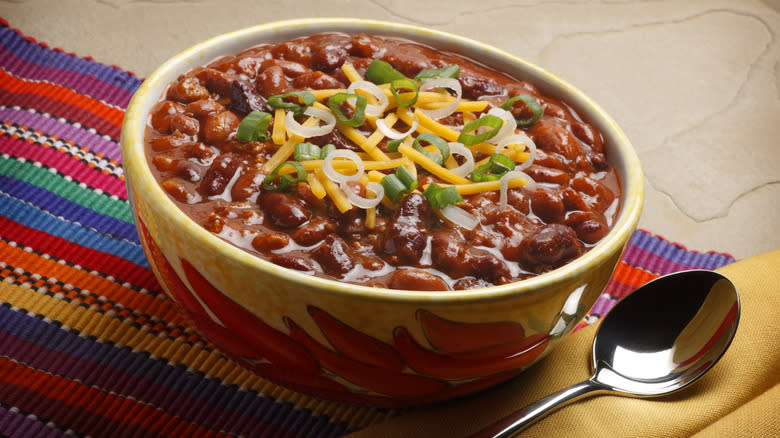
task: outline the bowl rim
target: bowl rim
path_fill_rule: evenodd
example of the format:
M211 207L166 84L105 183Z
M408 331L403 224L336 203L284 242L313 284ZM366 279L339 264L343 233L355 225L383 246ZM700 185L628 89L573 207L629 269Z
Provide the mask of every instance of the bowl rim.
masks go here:
M303 287L334 294L359 296L366 299L394 302L480 302L497 300L510 295L531 294L584 275L613 253L621 253L637 226L644 199L644 181L638 157L626 135L613 119L599 105L577 88L540 67L508 52L469 38L420 26L379 20L335 17L331 18L303 18L268 22L215 36L188 48L170 58L148 76L134 94L127 108L122 125L120 140L128 194L132 192L131 184L154 204L161 206L158 211L168 221L182 227L196 239L206 243L221 256L261 271L282 281L295 283ZM187 215L168 197L152 175L144 149L144 132L147 114L142 110L145 104L150 108L149 98L155 103L161 98L161 92L173 78L193 67L210 61L219 55L204 58L204 54L219 53L219 47L245 41L244 48L274 40L271 36L293 32L298 36L325 31L340 32L379 32L428 44L435 40L439 47L450 43L470 50L462 55L480 62L491 57L516 66L518 71L543 79L546 88L552 87L565 93L568 104L575 100L578 111L585 109L602 122L601 131L613 140L608 146L614 151L618 151L627 172L620 174L622 197L621 209L611 230L599 243L568 264L537 276L503 285L459 291L415 291L373 287L331 280L276 265L227 242L203 228ZM295 38L291 36L278 41Z

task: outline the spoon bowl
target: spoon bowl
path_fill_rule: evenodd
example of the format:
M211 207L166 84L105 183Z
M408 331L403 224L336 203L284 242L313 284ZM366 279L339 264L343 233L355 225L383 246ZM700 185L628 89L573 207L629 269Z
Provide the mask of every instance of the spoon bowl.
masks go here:
M593 341L592 362L593 374L589 379L548 396L478 432L473 438L509 437L556 409L586 396L602 393L647 397L669 394L688 386L707 372L726 351L736 332L740 314L739 296L733 284L721 274L704 270L690 270L662 276L642 286L616 304L603 320Z

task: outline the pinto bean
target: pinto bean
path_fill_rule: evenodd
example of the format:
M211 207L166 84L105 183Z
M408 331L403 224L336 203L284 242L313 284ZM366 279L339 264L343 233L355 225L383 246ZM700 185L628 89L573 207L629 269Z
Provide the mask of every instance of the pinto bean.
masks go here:
M311 218L311 211L298 199L287 193L275 192L263 192L258 197L258 203L263 210L268 213L273 224L283 228L297 228Z
M257 85L258 89L263 96L267 98L276 95L285 93L291 90L291 86L286 77L283 70L280 66L271 66L258 75L258 80Z
M198 134L200 126L198 120L194 118L184 114L178 114L171 117L170 126L172 130L178 131L184 134L192 136Z
M211 114L221 112L225 110L225 107L217 101L210 99L203 99L189 103L186 107L186 110L190 112L197 118L200 120Z
M288 245L290 239L287 234L276 232L259 233L252 241L252 246L258 251L262 253L268 253L271 251L281 249Z
M427 242L428 231L426 227L426 219L430 213L430 208L426 199L420 193L413 193L404 198L388 224L383 250L386 254L396 256L401 263L417 263L421 257Z
M395 272L390 279L388 285L389 288L398 290L431 291L444 291L449 289L446 282L440 277L426 271L418 269L402 269Z
M302 44L297 44L293 42L285 42L280 44L279 44L272 48L271 53L274 58L285 60L294 61L306 65L310 65L312 58L311 49L310 45Z
M175 85L168 90L168 98L181 102L187 103L202 99L205 99L209 97L209 91L200 82L197 78L190 76L185 76Z
M241 121L235 114L229 111L224 111L209 115L205 120L203 128L203 137L206 142L217 145L226 142L237 129Z
M198 78L203 82L208 90L212 92L225 97L230 96L232 83L235 79L230 75L212 68L207 68L197 73Z
M203 179L200 187L207 196L215 196L223 193L228 183L237 170L240 163L238 158L232 154L227 153L218 156L213 162Z
M152 138L149 142L152 150L156 152L160 152L169 150L191 144L193 143L191 137L177 131L173 133L173 134L161 137Z
M350 248L342 238L334 234L329 234L321 245L311 253L316 261L320 263L325 272L343 274L349 272L355 265L354 256Z
M576 233L570 227L560 224L548 224L539 228L525 240L522 249L522 260L537 274L560 266L582 254L583 248L577 237Z
M156 131L162 134L166 134L172 132L171 125L171 120L173 116L184 113L186 109L183 104L167 100L157 104L150 114L150 124Z

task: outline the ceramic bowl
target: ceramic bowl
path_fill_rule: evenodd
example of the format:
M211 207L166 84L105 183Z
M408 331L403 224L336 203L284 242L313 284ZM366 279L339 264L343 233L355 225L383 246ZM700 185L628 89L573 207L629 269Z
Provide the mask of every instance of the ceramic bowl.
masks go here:
M643 201L643 181L636 153L615 121L582 92L540 68L500 50L463 37L410 25L366 20L337 18L333 19L304 19L264 24L212 38L171 58L145 80L131 101L125 116L121 137L123 160L129 196L146 254L163 288L199 333L240 364L271 381L297 391L322 398L385 407L417 405L462 396L505 381L538 361L575 327L601 294L636 226ZM327 30L403 37L446 50L457 52L536 85L542 92L564 100L606 136L609 161L621 175L622 192L621 209L613 229L600 243L578 259L556 270L512 284L467 291L431 292L388 290L332 281L289 270L253 256L204 230L175 206L153 177L144 152L143 141L148 112L164 93L165 87L185 71L225 54L233 54L256 44L282 41Z

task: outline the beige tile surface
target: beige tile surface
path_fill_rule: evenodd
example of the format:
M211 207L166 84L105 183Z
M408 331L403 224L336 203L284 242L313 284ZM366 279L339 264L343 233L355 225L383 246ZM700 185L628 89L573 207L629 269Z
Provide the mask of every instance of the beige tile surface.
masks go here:
M0 0L0 15L25 34L69 52L119 66L144 77L168 57L197 42L220 33L273 20L303 17L351 16L413 23L459 34L489 43L544 67L584 90L607 110L623 127L640 155L648 182L645 209L639 226L694 250L727 252L742 258L780 247L780 40L780 2L774 1L572 1L446 0L442 1L398 0L385 1L315 0L289 1L271 0Z

